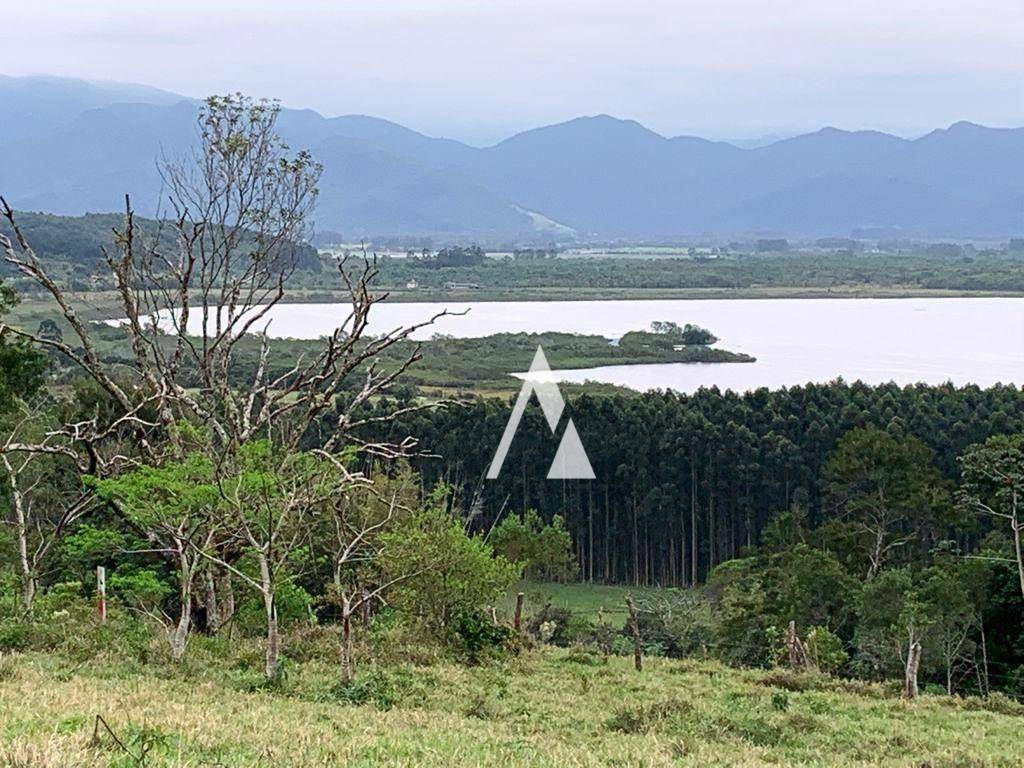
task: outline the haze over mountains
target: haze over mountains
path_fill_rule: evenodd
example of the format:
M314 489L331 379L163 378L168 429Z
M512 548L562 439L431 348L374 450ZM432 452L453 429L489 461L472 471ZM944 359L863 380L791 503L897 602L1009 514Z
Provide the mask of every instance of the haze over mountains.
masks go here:
M488 148L477 148L453 140L428 137L389 121L363 116L324 117L310 110L284 110L278 127L292 148L308 148L325 167L316 226L349 236L414 234L495 237L663 238L700 235L846 236L859 230L902 232L909 236L945 238L998 237L1024 232L1024 128L997 129L961 122L914 140L868 131L851 132L830 128L751 149L693 137L664 137L635 122L601 115L525 131ZM118 210L127 191L142 215L154 214L162 194L156 158L184 154L196 142L196 101L145 86L89 83L59 78L0 78L0 191L17 209L69 214Z

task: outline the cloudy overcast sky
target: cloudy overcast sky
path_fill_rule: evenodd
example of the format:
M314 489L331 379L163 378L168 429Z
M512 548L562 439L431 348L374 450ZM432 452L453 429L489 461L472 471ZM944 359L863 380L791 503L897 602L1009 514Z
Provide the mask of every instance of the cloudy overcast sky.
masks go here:
M489 2L385 0L350 2L179 1L5 2L0 74L48 74L145 83L193 96L236 90L279 98L288 106L308 106L328 115L362 113L389 118L427 132L485 144L521 129L585 114L608 113L637 120L662 133L734 138L793 133L825 126L881 129L910 136L963 119L993 125L1024 125L1024 0L820 0L772 3L761 0L672 1L668 0L493 0Z

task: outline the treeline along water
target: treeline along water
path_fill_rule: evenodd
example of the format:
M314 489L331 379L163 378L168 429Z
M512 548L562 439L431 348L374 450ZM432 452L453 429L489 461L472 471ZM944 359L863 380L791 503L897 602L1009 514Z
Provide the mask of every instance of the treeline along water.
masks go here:
M567 416L554 437L535 402L526 411L499 479L486 482L484 476L510 412L510 402L482 397L462 407L410 414L390 428L390 436L417 435L423 450L440 456L416 460L427 485L443 480L458 486L464 505L478 513L472 525L486 531L503 511L536 508L547 519L560 514L572 534L583 578L616 583L678 585L703 580L711 568L757 544L772 516L796 503L806 507L810 525L817 528L837 514L822 498L822 469L840 437L854 428L874 426L900 436L917 436L933 453L931 461L953 489L958 476L957 457L970 445L993 435L1024 431L1024 392L1016 386L979 387L870 385L838 382L776 390L759 389L743 395L706 388L691 395L660 392L631 396L580 396L570 400L567 410L578 430L597 477L592 481L548 481L546 476ZM896 559L920 554L951 537L957 547L969 548L985 534L987 522L968 522L954 529L946 523L917 522L917 529L907 531L914 543L895 554Z

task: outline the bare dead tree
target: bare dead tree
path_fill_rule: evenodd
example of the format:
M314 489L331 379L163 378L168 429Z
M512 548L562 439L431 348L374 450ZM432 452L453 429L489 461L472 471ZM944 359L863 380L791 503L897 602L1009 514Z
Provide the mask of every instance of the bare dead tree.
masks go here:
M162 173L169 193L168 212L156 232L143 230L126 198L123 225L114 232L114 247L103 254L114 278L130 362L115 365L104 358L95 328L85 321L73 298L49 274L25 236L11 207L0 197L0 210L14 234L13 241L0 235L0 247L6 262L50 294L72 332L72 340L40 336L12 326L5 329L59 354L96 382L114 405L116 418L61 425L54 439L60 445L22 444L17 450L38 453L62 450L99 478L114 476L137 467L184 459L190 448L182 424L204 430L210 437L203 451L213 460L219 486L229 490L244 446L268 440L278 467L263 467L269 477L288 478L287 463L315 424L330 434L319 450L339 463L349 449L388 459L407 455L416 447L413 440L373 444L359 438L360 429L426 405L419 404L366 417L367 405L391 386L421 355L417 345L389 365L380 363L385 353L446 313L370 336L367 332L370 313L387 296L371 290L378 266L365 254L338 262L338 277L349 301L332 334L284 370L273 369L268 325L274 308L285 299L288 282L300 263L308 218L315 204L321 167L305 152L292 153L275 132L279 105L235 95L207 99L199 114L200 149L192 158L162 162ZM267 526L255 526L256 516L237 507L254 500L224 493L236 527L231 540L242 543L268 573L256 580L267 607L268 646L276 642L273 567L281 552L300 540L293 523L302 497L263 499L261 512L275 520ZM243 374L237 362L255 346L256 364L250 375ZM268 647L268 674L276 669L276 656ZM346 483L358 482L358 473L348 473ZM206 541L205 533L188 539ZM343 403L336 395L346 389Z
M367 622L371 606L376 602L383 603L386 590L422 571L414 569L382 579L374 567L381 550L380 535L388 530L398 516L410 513L418 501L418 486L414 477L407 472L400 471L390 476L383 475L351 489L349 493L334 498L323 521L325 530L321 535L332 563L333 581L328 592L328 598L340 611L341 647L340 679L344 686L352 683L354 676L352 617L361 614Z
M68 452L60 450L59 433L52 431L45 403L38 401L33 403L19 402L13 421L7 426L3 443L0 447L0 462L10 499L11 519L7 521L13 528L22 585L22 606L27 613L32 612L41 568L55 545L61 540L71 525L90 510L93 500L88 492L76 483L74 489L57 488L49 475L57 471L59 463L70 464ZM24 451L22 446L32 444L38 450Z

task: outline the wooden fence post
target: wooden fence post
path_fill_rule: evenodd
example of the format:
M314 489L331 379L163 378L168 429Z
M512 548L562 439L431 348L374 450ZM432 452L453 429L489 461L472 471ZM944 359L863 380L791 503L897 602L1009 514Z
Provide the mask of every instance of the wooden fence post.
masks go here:
M517 634L521 632L522 626L522 614L524 602L524 593L520 592L517 593L513 621L513 628Z
M642 653L641 638L637 614L633 601L631 597L627 597L626 601L629 614L629 621L633 639L634 649L634 664L635 668L638 672L642 671Z
M795 621L790 621L787 629L786 642L789 658L790 667L796 671L806 671L811 665L810 659L804 645L797 634Z

